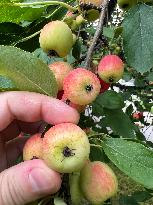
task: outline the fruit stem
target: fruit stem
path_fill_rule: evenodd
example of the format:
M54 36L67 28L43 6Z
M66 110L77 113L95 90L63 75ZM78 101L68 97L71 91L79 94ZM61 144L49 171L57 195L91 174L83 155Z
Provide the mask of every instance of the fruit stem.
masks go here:
M102 136L104 138L110 137L110 136L104 133L95 133L87 136L89 137L87 138L91 138L97 136Z
M91 144L90 145L90 146L95 147L103 148L102 147L101 145Z
M108 6L109 2L109 0L104 0L101 6L99 7L101 7L101 11L98 25L95 33L91 44L88 50L86 59L85 63L85 67L89 70L91 70L90 63L91 65L92 54L94 50L94 48L98 39L99 39L99 37L103 29L103 27L105 16L105 12Z
M52 5L59 5L64 7L71 11L77 11L77 8L73 7L68 4L61 1L44 1L42 2L34 2L20 3L15 3L11 4L14 6L27 7L35 6L40 5L38 6L45 5L43 6Z
M24 38L16 42L12 43L12 46L15 46L19 43L24 42L38 35L41 31L42 30L40 30L36 32L31 35Z

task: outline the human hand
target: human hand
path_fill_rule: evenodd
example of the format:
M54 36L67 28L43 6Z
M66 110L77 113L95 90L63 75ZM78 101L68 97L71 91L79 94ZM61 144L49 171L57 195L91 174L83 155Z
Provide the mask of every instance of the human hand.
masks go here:
M79 114L75 110L64 103L56 99L47 96L34 93L26 92L6 92L4 93L0 93L0 173L0 205L23 205L37 199L48 194L52 194L58 191L60 187L61 183L60 175L56 172L50 169L46 166L42 160L37 159L20 163L20 164L13 166L15 161L22 152L23 146L27 138L23 137L17 138L21 131L29 134L33 134L39 131L44 121L50 124L56 124L64 122L68 122L77 123L79 119Z

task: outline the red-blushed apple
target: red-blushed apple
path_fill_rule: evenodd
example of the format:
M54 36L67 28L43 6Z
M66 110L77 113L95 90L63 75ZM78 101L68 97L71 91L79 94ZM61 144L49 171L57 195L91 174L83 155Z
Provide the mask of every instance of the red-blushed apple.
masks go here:
M85 165L82 169L80 173L80 187L83 194L86 199L91 203L97 205L97 204L101 204L108 199L112 197L117 193L118 187L118 182L116 176L113 171L108 165L104 163L99 161L95 161L93 162L87 161Z
M61 61L56 61L58 62L54 62L48 65L49 68L51 69L55 76L58 86L58 91L64 90L63 89L63 81L64 79L73 68L72 67L69 63Z
M87 136L85 132L78 126L74 124L70 123L63 123L56 125L49 129L45 134L43 140L43 158L47 165L54 170L61 173L70 173L80 171L80 170L84 165L86 161L89 157L90 149L90 144Z
M110 85L111 84L107 83L100 78L99 78L101 86L100 93L104 93L105 91L109 89Z
M75 109L80 113L84 111L86 106L85 105L81 105L75 104L70 101L65 94L63 94L62 99L63 103L64 102L71 107L73 107Z
M100 92L100 88L101 88L99 79L98 79L96 75L90 71L84 68L79 68L72 70L65 78L63 84L63 89L65 94L71 102L77 104L82 105L86 105L94 101Z
M73 37L71 29L69 28L67 24L61 21L57 20L55 21L49 22L49 23L45 25L41 31L39 39L40 46L43 50L45 52L51 55L56 53L59 57L64 57L68 55L72 47L73 43Z
M36 159L34 158L42 159L42 140L41 135L40 133L36 133L36 134L30 137L25 144L23 150L23 158L24 162L26 160Z
M98 68L98 73L99 77L107 83L114 83L121 79L123 75L124 71L124 64L122 60L116 55L105 55L107 56L103 57L99 63Z
M143 116L143 112L136 112L134 113L133 113L132 117L135 119L141 119Z
M64 93L64 91L62 90L60 91L59 91L57 95L57 99L61 100Z

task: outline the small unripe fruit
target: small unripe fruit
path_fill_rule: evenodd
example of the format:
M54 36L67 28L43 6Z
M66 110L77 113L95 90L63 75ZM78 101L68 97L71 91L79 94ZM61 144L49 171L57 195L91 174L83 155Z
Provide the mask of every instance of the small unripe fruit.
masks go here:
M76 17L76 24L79 26L85 23L86 22L82 15L80 15Z
M71 107L75 109L79 112L80 112L80 113L84 111L86 106L84 105L80 105L73 103L69 100L65 94L63 94L62 99L63 103L64 102Z
M96 162L87 162L83 168L80 173L80 187L83 194L86 199L93 204L97 205L102 203L108 199L112 197L117 193L118 185L117 179L112 169L106 164L99 161L94 161Z
M65 62L59 61L61 62L54 62L50 64L49 63L49 68L51 69L55 76L58 86L58 91L61 91L63 88L63 81L64 79L72 69L73 69L71 65L66 62Z
M74 124L70 123L63 123L54 126L47 131L44 136L43 141L43 158L47 165L54 170L59 172L62 173L70 173L80 171L89 157L90 149L90 143L89 143L87 135L85 133L81 128Z
M99 10L91 9L87 11L86 10L85 18L88 19L86 20L90 22L91 20L91 22L97 20L98 19L100 14Z
M78 172L74 173L73 173L69 175L69 179L70 193L71 197L72 205L82 205L84 200L84 198L81 192L80 187L80 173Z
M89 71L84 68L79 68L75 69L68 74L64 80L63 87L65 95L67 96L70 101L76 104L82 105L86 105L90 103L95 100L95 99L98 95L100 91L100 84L99 80L95 74L90 71Z
M58 21L53 21L45 25L41 31L39 39L40 45L44 52L51 54L53 53L57 53L59 57L64 57L69 54L73 44L73 38L71 29L70 29L66 23L56 20Z
M78 28L78 24L77 26L76 20L73 20L70 26L70 27L72 31L76 31Z
M75 44L77 40L77 37L74 33L73 35L73 46Z
M79 3L81 8L85 11L86 11L85 16L85 18L89 21L94 21L99 18L100 10L101 10L100 8L101 4L102 6L103 0L80 0Z
M129 9L137 4L138 0L118 0L117 2L120 8L121 9L125 11Z
M124 64L120 58L116 55L107 55L103 58L102 58L98 66L98 73L99 77L107 83L114 83L121 79L123 75L124 71Z
M42 140L41 135L42 134L38 133L34 135L29 138L25 144L23 150L23 158L24 162L26 160L36 159L34 158L42 159Z

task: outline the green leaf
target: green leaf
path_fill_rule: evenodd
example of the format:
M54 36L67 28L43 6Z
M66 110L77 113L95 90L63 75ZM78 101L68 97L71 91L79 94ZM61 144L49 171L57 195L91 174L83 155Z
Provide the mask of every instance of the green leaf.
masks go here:
M15 85L17 90L27 91L31 91L45 94L51 96L56 96L57 92L57 84L55 78L55 77L46 64L32 54L19 49L14 47L6 46L0 46L0 75L8 77Z
M104 27L103 30L103 34L106 38L107 37L111 39L114 38L114 28L108 27Z
M106 158L105 153L102 151L104 150L98 147L91 146L90 151L90 160L93 161L102 161L103 162Z
M119 205L139 205L135 199L130 196L126 196L122 195L119 200Z
M0 76L0 91L14 90L17 89L15 85L12 81L12 79L11 81L8 77L4 76Z
M123 137L124 138L135 138L135 133L136 129L135 125L131 122L130 118L121 110L112 110L104 109L105 119L107 123L107 124L114 132L114 133L119 135Z
M136 191L138 192L134 192L132 195L132 196L135 200L139 202L143 202L147 200L148 200L153 197L152 194L151 194L147 191Z
M41 16L44 11L44 8L30 8L22 7L22 8L18 6L12 5L14 4L9 2L11 1L2 1L0 4L0 23L5 22L10 22L19 24L20 22L25 20L29 21L33 21L39 17ZM8 3L10 4L5 4Z
M125 55L127 62L131 67L135 68L138 72L143 73L149 71L153 66L153 34L153 8L144 4L140 4L130 9L130 10L124 20L123 25L123 43Z
M110 139L106 139L103 143L103 147L104 151L110 160L122 171L134 180L139 183L150 189L153 189L153 151L150 149L139 143L125 140L117 138L108 138Z
M147 77L148 81L153 81L153 72L150 72Z
M80 59L81 49L81 42L78 40L77 40L73 47L72 54L75 59Z
M110 91L112 90L108 91L107 91L102 94L98 96L94 102L94 106L96 104L100 105L105 108L112 109L119 109L124 107L124 102L122 96L118 93L114 91Z

